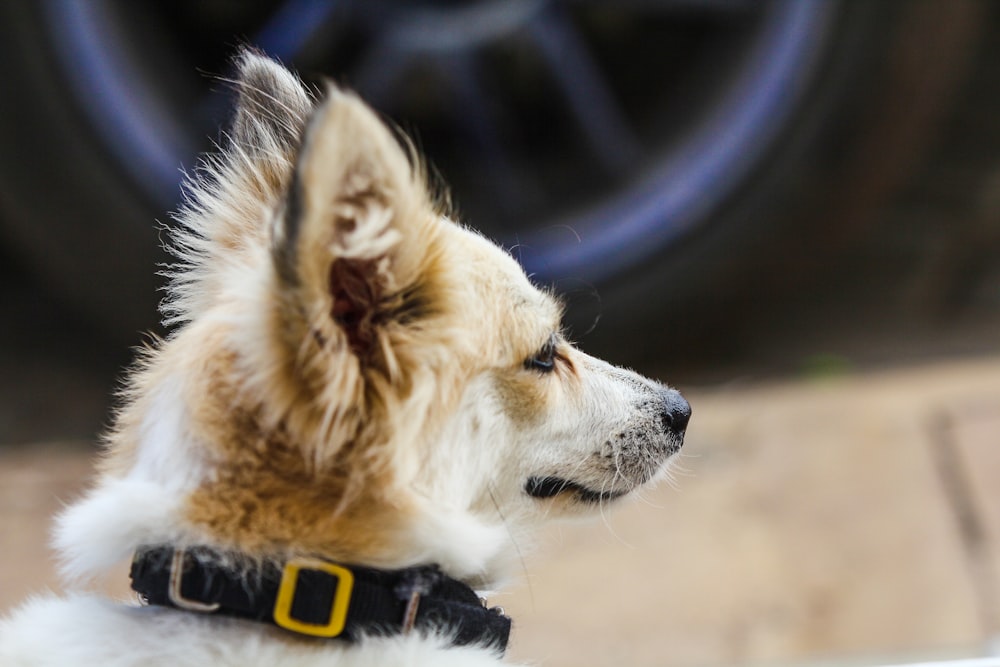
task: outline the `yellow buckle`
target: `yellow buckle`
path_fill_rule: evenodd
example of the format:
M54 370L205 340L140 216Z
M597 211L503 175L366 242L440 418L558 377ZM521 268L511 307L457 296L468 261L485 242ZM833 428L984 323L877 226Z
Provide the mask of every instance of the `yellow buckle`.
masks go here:
M353 573L344 567L316 559L307 559L301 558L292 560L285 564L273 612L273 618L276 624L286 629L303 634L317 637L330 638L340 635L344 628L354 581ZM299 571L304 569L324 572L336 578L337 583L329 619L326 624L315 624L301 621L291 617L291 609L298 582Z

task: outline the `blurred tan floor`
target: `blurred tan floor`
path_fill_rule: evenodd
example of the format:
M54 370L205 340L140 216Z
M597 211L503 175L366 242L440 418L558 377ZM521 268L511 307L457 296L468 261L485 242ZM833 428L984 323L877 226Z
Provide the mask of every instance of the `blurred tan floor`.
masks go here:
M695 409L687 444L673 481L593 522L552 527L535 554L526 555L527 581L492 599L516 619L512 655L551 666L779 664L819 660L867 662L903 656L975 654L1000 633L1000 358L984 358L816 381L798 381L687 392ZM6 610L30 592L57 585L45 539L51 513L85 484L91 450L79 444L0 447L0 610ZM111 589L124 592L124 569Z

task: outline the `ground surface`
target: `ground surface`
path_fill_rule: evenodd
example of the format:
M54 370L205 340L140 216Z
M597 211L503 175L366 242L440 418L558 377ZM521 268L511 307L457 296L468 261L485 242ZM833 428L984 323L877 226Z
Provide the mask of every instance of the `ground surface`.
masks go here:
M526 556L526 582L493 599L515 617L513 656L541 660L546 666L782 664L831 660L834 664L983 653L1000 633L1000 356L983 356L809 380L761 382L687 392L695 411L684 456L673 480L593 522L552 528L537 554ZM78 493L86 480L94 449L86 441L0 446L0 610L6 610L32 591L58 586L45 540L51 514ZM109 588L124 592L124 569Z

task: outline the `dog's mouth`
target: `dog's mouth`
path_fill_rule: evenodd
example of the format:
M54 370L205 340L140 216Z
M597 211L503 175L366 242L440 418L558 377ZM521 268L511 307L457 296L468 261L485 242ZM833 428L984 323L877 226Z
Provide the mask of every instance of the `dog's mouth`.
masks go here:
M525 492L532 497L542 499L550 498L565 494L571 494L581 501L588 503L597 503L611 501L626 495L628 491L618 490L595 491L573 481L551 476L549 477L530 477L525 484Z

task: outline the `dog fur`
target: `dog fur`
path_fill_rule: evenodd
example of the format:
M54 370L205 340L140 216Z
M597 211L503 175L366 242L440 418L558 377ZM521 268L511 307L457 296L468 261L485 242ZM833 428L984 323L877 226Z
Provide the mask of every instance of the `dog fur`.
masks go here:
M227 146L192 175L171 246L177 256L163 310L174 333L150 346L130 375L94 488L59 518L54 540L68 578L78 589L145 545L211 546L255 563L307 556L380 568L397 568L430 563L482 590L507 579L534 526L549 516L583 515L658 478L681 445L688 407L676 391L577 351L560 333L560 305L552 295L535 287L507 252L451 220L429 191L414 151L355 96L331 85L318 97L279 64L249 51L238 56L238 105ZM490 649L448 646L448 637L417 634L352 642L307 640L267 624L105 600L84 591L32 600L0 626L0 665L487 665L499 659ZM531 478L565 479L564 490L540 498L525 490Z

